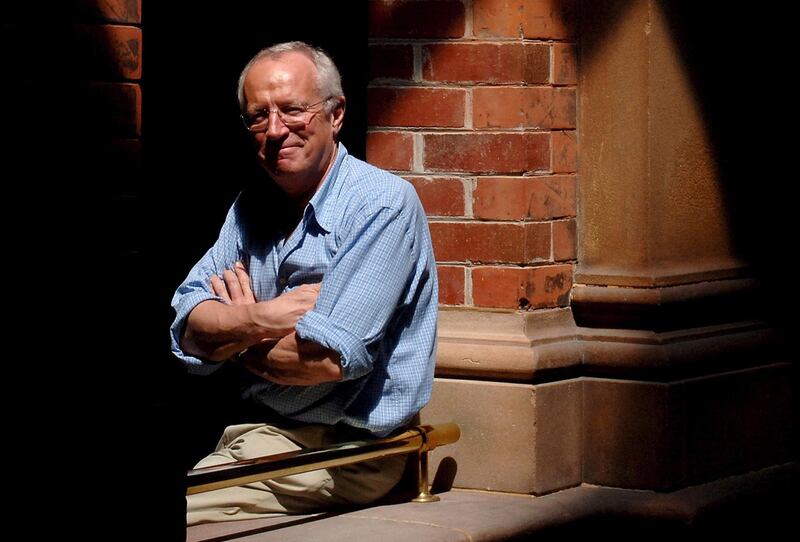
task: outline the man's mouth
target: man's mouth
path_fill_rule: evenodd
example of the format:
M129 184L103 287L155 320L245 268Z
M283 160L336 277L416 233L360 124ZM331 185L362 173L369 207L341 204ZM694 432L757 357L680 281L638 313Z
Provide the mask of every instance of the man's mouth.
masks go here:
M278 160L276 159L287 158L297 151L299 147L294 145L286 146L272 148L268 149L268 156L273 159Z

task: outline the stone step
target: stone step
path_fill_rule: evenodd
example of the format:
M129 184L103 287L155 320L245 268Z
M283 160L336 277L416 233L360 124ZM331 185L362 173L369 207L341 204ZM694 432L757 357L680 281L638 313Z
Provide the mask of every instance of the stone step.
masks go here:
M751 525L757 533L767 534L793 519L789 512L797 508L796 485L800 479L798 466L792 463L673 492L665 493L584 485L543 496L518 495L484 491L455 490L440 494L441 502L420 504L411 502L379 506L339 513L289 516L194 526L188 529L187 542L265 542L272 541L355 542L368 541L391 542L423 542L537 540L563 540L563 536L604 534L617 535L666 537L699 535L715 538L724 533L742 535Z

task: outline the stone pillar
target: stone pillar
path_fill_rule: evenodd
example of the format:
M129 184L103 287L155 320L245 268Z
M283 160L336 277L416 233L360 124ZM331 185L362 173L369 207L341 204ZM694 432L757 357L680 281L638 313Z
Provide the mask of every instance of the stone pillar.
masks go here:
M661 490L684 486L785 461L791 456L791 369L761 311L759 283L741 250L729 195L740 174L721 167L732 160L731 147L720 146L720 124L711 122L710 103L693 70L715 70L711 64L692 65L714 38L710 26L696 40L686 43L691 14L660 1L612 1L582 3L580 32L579 111L580 136L578 262L571 306L583 341L583 481L595 484ZM725 99L722 93L736 90L719 88L714 100ZM712 62L731 62L720 56Z

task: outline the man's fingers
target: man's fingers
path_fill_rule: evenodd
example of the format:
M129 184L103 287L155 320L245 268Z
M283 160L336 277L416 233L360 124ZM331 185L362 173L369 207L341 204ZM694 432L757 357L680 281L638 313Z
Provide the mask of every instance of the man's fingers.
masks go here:
M242 289L239 279L235 273L229 269L225 269L223 272L223 278L232 302L234 304L241 304L244 295Z
M231 303L231 299L229 295L226 287L223 281L216 275L212 275L211 280L211 284L214 294L220 297L227 303Z
M316 297L319 295L322 284L323 283L314 283L310 284L306 284L302 286L305 288Z
M243 296L243 301L247 303L255 303L256 301L255 297L252 291L250 277L241 261L237 261L234 265L234 270L239 282Z
M313 284L303 284L292 290L287 294L295 297L300 302L307 306L308 309L313 308L320 293L321 283L315 283Z

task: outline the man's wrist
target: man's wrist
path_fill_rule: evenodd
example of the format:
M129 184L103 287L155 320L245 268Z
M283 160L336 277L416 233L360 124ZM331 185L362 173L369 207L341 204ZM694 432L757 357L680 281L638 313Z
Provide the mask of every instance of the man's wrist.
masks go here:
M274 339L279 338L286 334L281 330L276 328L273 321L270 317L271 312L270 308L271 300L248 305L245 307L248 312L248 319L252 326L252 334L260 339Z

